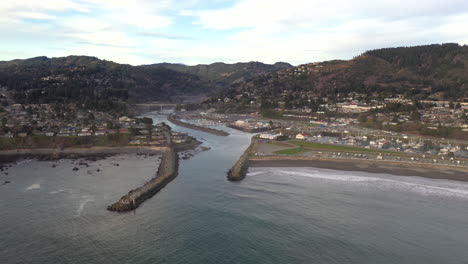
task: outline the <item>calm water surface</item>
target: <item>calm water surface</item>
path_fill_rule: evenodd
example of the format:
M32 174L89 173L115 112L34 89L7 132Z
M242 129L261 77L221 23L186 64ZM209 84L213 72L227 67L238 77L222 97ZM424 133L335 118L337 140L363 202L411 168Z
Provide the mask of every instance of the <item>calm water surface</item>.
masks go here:
M0 187L0 263L468 263L468 184L448 181L355 172L347 172L309 168L251 168L248 177L240 183L229 183L225 177L227 171L249 143L249 135L231 130L232 136L220 137L175 126L176 130L188 132L202 140L211 150L199 154L190 160L181 161L179 176L153 198L147 201L133 213L119 214L106 211L106 206L115 201L131 189L141 185L154 175L158 162L158 156L120 155L89 163L89 167L79 166L79 171L71 171L79 161L65 160L54 162L22 161L8 170L8 175L0 174L1 182L9 179L12 183ZM157 121L164 120L163 116L149 115Z

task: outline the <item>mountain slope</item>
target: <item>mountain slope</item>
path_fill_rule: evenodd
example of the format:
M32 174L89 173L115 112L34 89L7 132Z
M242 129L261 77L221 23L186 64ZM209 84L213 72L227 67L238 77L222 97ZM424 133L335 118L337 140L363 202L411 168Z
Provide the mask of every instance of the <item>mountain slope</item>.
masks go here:
M7 87L13 94L15 101L22 103L33 103L70 102L82 104L91 107L105 108L110 104L117 101L134 102L161 100L169 100L170 96L183 95L197 95L211 92L217 90L215 86L197 76L175 71L162 67L131 66L98 59L93 57L77 56L53 58L40 57L24 60L17 60L5 62L0 62L0 86Z
M229 90L223 92L220 96L233 98L237 95L246 94L264 98L264 100L278 98L286 93L290 100L298 101L309 95L333 98L339 94L345 94L353 92L384 97L400 94L420 98L440 97L453 100L459 100L468 96L468 46L461 46L457 44L444 44L442 45L433 45L384 49L369 51L349 61L330 61L318 63L306 64L270 74L255 77L244 82L233 85Z
M225 86L237 82L252 78L258 75L274 72L290 68L293 66L291 64L280 62L273 64L266 64L258 62L239 63L231 64L221 63L221 62L205 65L188 66L181 64L175 64L165 63L150 65L147 67L157 67L161 66L173 70L185 73L193 74L205 79L210 80Z

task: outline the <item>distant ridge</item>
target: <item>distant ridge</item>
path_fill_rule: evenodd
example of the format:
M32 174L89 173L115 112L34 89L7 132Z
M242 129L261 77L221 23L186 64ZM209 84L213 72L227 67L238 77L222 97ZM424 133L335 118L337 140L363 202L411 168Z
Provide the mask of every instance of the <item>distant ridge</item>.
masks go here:
M99 59L95 57L83 56L69 56L56 58L38 57L22 60L16 60L0 62L0 86L5 87L12 92L15 101L19 103L78 103L90 108L97 108L103 110L116 108L120 103L154 101L168 101L172 96L187 95L197 95L210 93L219 89L217 86L193 74L183 73L162 67L132 66Z
M259 62L251 62L229 64L220 62L209 64L201 64L193 66L189 66L182 64L162 63L150 65L146 67L162 67L184 73L192 74L208 80L213 81L223 86L227 86L233 83L249 79L256 76L294 67L288 63L282 62L278 62L274 64L266 64Z
M254 62L227 64L222 62L189 66L181 64L163 63L138 66L126 65L87 56L72 56L55 58L39 57L22 60L0 61L0 86L9 90L17 103L76 103L86 107L104 110L119 107L123 104L138 102L159 101L169 101L173 96L196 95L205 95L220 92L218 97L226 97L233 98L240 95L249 95L243 98L245 102L251 102L251 97L255 96L264 101L275 101L287 91L287 98L290 106L301 105L306 98L305 93L332 98L338 94L354 93L369 94L385 97L400 94L414 98L425 99L441 98L453 100L458 100L468 97L468 47L452 43L410 47L387 48L368 51L350 60L337 60L306 64L294 67L288 63L280 62L273 64Z

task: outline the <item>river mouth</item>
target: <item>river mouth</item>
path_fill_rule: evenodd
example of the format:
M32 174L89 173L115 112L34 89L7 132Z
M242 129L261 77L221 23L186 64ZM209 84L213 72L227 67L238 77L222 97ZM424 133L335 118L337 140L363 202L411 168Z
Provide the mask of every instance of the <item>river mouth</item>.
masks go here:
M341 171L297 168L250 168L246 178L241 182L228 182L226 173L243 152L250 141L250 135L229 129L230 137L221 137L174 126L175 130L190 133L212 149L199 153L187 160L180 160L179 175L158 194L144 203L134 213L118 214L106 211L106 206L119 198L123 193L142 184L153 176L156 169L158 156L119 155L91 162L77 171L72 170L76 164L72 160L48 161L25 160L8 169L9 175L1 174L1 179L13 181L0 187L0 235L0 263L231 263L464 263L468 258L466 247L468 240L468 209L466 198L435 192L436 188L465 189L450 181L380 175ZM165 116L148 113L156 121L164 121ZM423 193L421 188L430 188L429 192ZM387 182L393 180L404 182Z

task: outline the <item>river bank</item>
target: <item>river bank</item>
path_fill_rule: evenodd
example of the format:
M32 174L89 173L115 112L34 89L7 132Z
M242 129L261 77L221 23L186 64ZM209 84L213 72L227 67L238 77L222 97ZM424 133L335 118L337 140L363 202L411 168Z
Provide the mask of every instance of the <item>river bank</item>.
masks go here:
M225 131L211 128L199 126L187 123L180 120L178 120L174 114L170 114L167 118L168 121L176 125L183 127L208 133L219 136L227 136L230 134L226 132Z
M359 171L371 173L384 173L402 176L418 176L427 178L452 180L468 182L468 169L465 167L450 166L442 165L409 163L392 161L362 160L323 158L301 157L268 156L268 157L252 157L249 162L251 167L311 167L338 170L347 171Z

